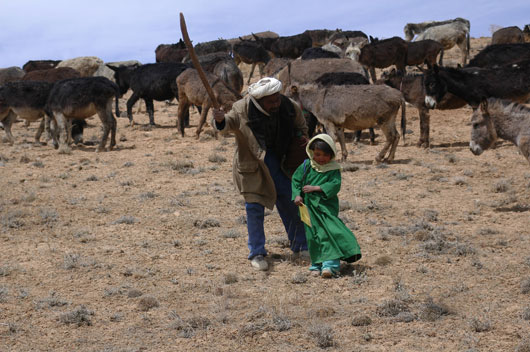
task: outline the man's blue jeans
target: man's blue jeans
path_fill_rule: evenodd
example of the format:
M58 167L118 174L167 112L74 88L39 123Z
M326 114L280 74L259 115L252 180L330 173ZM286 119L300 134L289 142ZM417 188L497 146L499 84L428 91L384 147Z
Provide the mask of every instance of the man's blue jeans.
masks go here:
M299 217L298 208L291 199L292 195L291 181L281 170L280 163L274 153L268 152L265 157L265 161L275 185L277 194L276 207L286 230L290 244L290 247L293 252L298 252L303 250L307 250L307 244L305 234L304 226ZM248 239L248 246L250 253L248 258L251 259L257 255L267 255L265 247L264 216L264 206L258 203L245 203L247 217Z

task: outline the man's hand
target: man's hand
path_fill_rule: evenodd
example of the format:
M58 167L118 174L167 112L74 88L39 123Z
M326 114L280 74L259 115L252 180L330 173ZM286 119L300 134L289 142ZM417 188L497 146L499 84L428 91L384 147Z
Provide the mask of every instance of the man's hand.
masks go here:
M299 206L303 204L303 198L300 196L296 196L294 200L295 205Z
M220 109L215 109L214 107L213 112L213 116L215 120L217 123L221 123L224 121L225 117L225 113L224 111Z
M317 192L321 191L321 190L320 186L305 185L304 187L303 185L302 191L305 193Z

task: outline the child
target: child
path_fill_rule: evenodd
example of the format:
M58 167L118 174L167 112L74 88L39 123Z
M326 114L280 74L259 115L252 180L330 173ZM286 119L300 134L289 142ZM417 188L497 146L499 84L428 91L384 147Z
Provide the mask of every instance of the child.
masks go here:
M337 196L341 185L341 168L335 159L336 152L335 143L328 134L319 134L311 139L306 148L307 153L309 157L297 169L292 178L292 198L296 205L306 204L309 212L311 226L305 224L306 235L311 261L310 271L315 275L320 275L326 279L338 275L341 260L352 262L359 260L361 256L360 248L354 235L338 217L339 209L339 201Z

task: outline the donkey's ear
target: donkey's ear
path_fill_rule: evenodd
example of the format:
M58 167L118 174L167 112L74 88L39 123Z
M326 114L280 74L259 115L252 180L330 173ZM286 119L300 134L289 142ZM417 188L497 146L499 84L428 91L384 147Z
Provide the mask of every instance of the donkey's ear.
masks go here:
M480 108L483 113L487 113L488 111L488 104L487 99L486 99L482 100L482 101L480 105Z

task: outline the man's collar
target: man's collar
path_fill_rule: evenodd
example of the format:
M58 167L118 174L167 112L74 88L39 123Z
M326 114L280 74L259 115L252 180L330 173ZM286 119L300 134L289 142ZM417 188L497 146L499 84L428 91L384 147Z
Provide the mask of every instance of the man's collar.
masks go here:
M270 114L265 111L257 101L252 95L249 95L250 99L254 104L258 110L267 116L270 116Z

